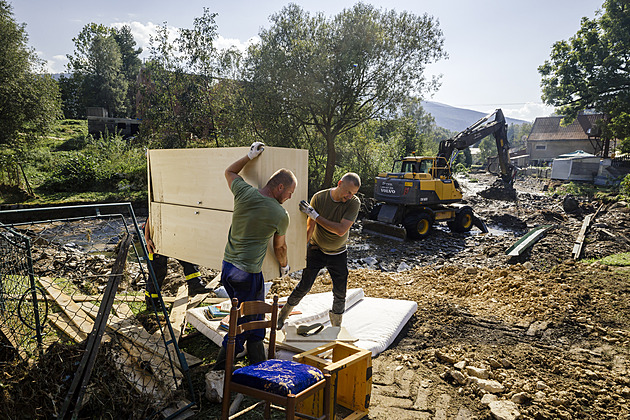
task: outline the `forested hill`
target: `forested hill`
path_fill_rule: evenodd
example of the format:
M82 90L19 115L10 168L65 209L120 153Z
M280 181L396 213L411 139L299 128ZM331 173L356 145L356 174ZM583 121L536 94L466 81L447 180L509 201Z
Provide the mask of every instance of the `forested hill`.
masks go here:
M422 101L422 106L426 112L430 113L434 118L437 126L453 131L460 132L487 114L481 112L468 109L459 108L435 102L427 101ZM510 118L506 117L507 124L520 124L527 123L528 121Z

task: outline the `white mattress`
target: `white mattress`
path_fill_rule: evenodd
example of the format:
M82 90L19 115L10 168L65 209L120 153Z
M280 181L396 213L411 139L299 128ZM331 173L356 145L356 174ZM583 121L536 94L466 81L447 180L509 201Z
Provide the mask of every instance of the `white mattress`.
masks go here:
M363 289L351 289L347 291L346 308L343 318L342 324L352 336L358 339L353 345L371 351L374 358L391 344L417 309L417 303L412 301L364 297ZM329 326L328 313L332 305L332 292L316 294L308 294L295 309L303 313L290 316L288 320L289 325L311 324L317 321ZM219 320L207 320L203 314L203 307L187 310L187 321L216 344L221 345L225 332L218 329ZM283 359L290 359L296 353L278 349L277 357Z

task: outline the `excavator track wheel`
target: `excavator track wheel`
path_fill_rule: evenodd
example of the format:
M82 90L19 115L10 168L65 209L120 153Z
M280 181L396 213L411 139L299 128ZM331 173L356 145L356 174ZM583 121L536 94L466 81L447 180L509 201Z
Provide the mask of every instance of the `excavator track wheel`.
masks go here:
M406 216L403 222L403 224L407 232L408 237L412 239L420 239L426 237L430 233L433 222L431 215L425 212L419 213L412 213Z
M467 232L471 230L473 226L474 217L472 209L465 207L460 210L456 215L454 220L448 223L450 229L455 232L462 233Z

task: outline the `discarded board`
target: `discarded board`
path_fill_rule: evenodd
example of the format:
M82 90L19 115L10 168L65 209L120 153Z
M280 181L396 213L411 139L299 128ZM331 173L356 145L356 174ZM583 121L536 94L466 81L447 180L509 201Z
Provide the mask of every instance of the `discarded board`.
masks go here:
M166 399L167 393L151 375L141 367L134 364L126 363L130 359L124 356L121 352L112 351L112 359L129 383L136 387L139 392L146 395L151 395L157 399L162 400Z
M135 360L136 364L141 365L145 368L149 368L149 370L164 386L167 390L175 391L183 376L177 371L175 371L175 376L172 376L172 370L167 360L155 357L147 351L143 351L143 348L138 346L131 342L125 339L120 340L121 345L131 357Z
M53 313L49 314L47 318L54 326L65 334L77 343L80 343L87 339L87 334L82 331L72 323L68 317L62 312L58 313Z
M572 255L575 260L579 259L582 253L587 232L594 217L594 214L588 214L584 219L582 226L574 244L573 250L572 251Z
M250 148L244 147L224 148L172 149L148 150L148 166L151 236L159 254L220 270L233 210L233 196L225 180L224 171L229 165L246 155ZM300 200L308 198L308 150L273 147L267 147L260 156L246 165L240 174L245 181L256 188L262 188L270 176L277 170L283 168L291 170L296 176L298 183L292 198L283 204L290 216L290 224L286 236L289 262L293 271L305 268L306 248L306 216L298 210ZM265 278L270 280L279 276L279 268L270 239L262 271Z
M174 340L178 341L184 327L186 321L185 317L188 303L188 288L186 283L178 288L177 298L173 304L169 317L173 331L175 335ZM168 329L163 332L167 335L167 340L170 339L170 333Z
M89 335L92 331L94 327L94 324L89 316L77 303L73 301L71 297L63 292L58 286L54 284L50 278L44 277L40 277L39 281L46 291L56 302L72 323L83 333Z
M581 255L583 250L584 244L588 231L593 220L595 219L602 209L604 205L602 204L595 213L589 214L585 217L582 226L574 244L572 255L575 260L579 259Z
M542 225L532 229L509 248L506 250L506 254L510 256L519 256L529 248L541 238L547 231L553 227L553 225Z
M132 302L144 302L145 298L144 294L140 295L116 295L115 301ZM76 302L93 301L98 301L102 300L102 295L73 295L72 300ZM163 296L164 303L172 303L175 299L175 297L169 296Z

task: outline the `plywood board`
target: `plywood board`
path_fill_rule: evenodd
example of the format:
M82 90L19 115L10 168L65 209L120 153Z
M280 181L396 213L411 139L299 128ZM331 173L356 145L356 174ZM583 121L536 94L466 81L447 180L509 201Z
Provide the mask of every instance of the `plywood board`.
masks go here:
M195 263L206 267L220 270L231 221L233 206L233 196L224 177L224 171L233 162L246 155L248 147L232 148L150 150L148 154L150 197L150 217L152 237L159 254ZM291 222L286 236L289 261L293 272L304 268L306 253L306 216L299 211L299 200L307 199L308 177L308 154L306 150L268 147L258 158L248 163L240 174L251 185L257 188L263 187L271 175L280 168L290 169L297 176L298 184L292 198L282 205L289 214ZM279 277L279 267L270 241L262 272L266 279Z
M87 313L76 303L72 299L69 295L65 294L58 285L54 284L50 278L45 277L41 277L39 281L46 291L59 306L73 324L83 333L87 336L91 333L94 327L94 323Z
M169 317L175 337L175 341L178 341L184 327L188 300L188 288L186 284L179 287L176 300L173 306ZM165 333L168 339L170 339L170 332L166 328Z

